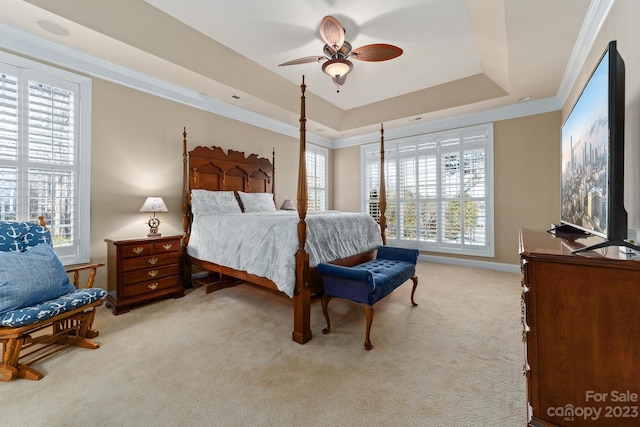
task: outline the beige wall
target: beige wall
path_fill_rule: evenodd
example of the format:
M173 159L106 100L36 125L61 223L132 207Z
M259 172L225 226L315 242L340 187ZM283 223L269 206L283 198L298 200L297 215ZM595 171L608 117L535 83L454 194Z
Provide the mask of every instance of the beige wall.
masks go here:
M548 229L552 223L558 223L560 215L560 111L526 117L494 122L494 190L495 262L518 264L518 235L521 228Z
M93 261L106 261L106 238L132 238L146 236L148 215L138 212L147 195L162 196L170 212L158 214L162 222L159 230L163 235L182 234L182 128L187 127L188 150L200 145L209 146L214 145L271 158L273 147L276 153L276 195L278 206L285 198L296 199L298 152L298 140L166 100L99 79L93 79L91 190L91 257ZM97 279L106 279L106 271Z
M494 122L494 151L495 255L490 261L513 264L518 264L518 233L521 228L543 228L559 220L560 174L560 111L521 118ZM334 150L334 178L336 183L334 203L337 210L360 211L361 171L360 146Z
M355 146L334 150L333 174L334 180L334 186L333 190L334 196L334 209L342 211L359 212L361 209L361 146Z

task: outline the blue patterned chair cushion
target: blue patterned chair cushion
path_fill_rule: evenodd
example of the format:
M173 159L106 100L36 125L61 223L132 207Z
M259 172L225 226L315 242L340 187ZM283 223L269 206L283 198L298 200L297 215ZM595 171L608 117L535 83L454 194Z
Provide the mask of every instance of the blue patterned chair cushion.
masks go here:
M47 243L51 246L51 237L49 232L46 228L34 223L26 222L7 221L5 222L0 222L0 252L21 252L30 246L35 246L41 243Z
M28 307L10 311L0 314L0 326L7 327L16 327L23 326L42 321L73 309L87 305L104 298L108 292L99 288L90 288L88 289L79 289L54 299L35 305Z
M75 290L74 285L70 283L64 267L48 242L31 247L23 252L6 252L0 251L0 315L6 312L26 307L56 298Z

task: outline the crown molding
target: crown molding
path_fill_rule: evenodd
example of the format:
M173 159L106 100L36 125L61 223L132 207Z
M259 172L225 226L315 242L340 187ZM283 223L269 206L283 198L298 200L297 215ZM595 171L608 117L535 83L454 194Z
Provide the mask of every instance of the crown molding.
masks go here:
M521 103L458 116L399 128L384 130L385 140L397 139L450 129L464 127L497 121L527 116L560 110L562 105L557 97L548 98ZM379 142L380 138L380 132L373 132L365 134L334 140L334 148L341 148Z
M579 33L567 66L559 87L557 95L560 100L562 105L564 105L576 81L578 76L586 61L587 56L592 49L602 26L615 0L592 0L587 11L587 14Z
M25 56L79 72L186 105L294 138L299 138L299 128L203 94L119 65L55 42L37 36L5 24L0 23L0 48ZM333 145L331 139L307 132L307 140L312 143L329 148Z
M5 24L0 23L0 48L122 85L134 89L254 126L294 138L299 138L299 128L209 96L119 65L69 47L37 36ZM522 103L421 124L386 130L384 135L388 138L398 138L500 120L542 113L561 109L561 101L556 97ZM345 138L331 139L306 130L306 138L308 142L330 149L359 145L379 141L379 132L374 132ZM594 0L595 3L614 0Z

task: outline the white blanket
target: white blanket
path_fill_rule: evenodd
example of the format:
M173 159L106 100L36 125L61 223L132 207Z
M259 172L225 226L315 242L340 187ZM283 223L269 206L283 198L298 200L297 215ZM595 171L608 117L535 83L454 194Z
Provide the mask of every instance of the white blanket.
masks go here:
M297 224L299 220L297 211L279 211L275 212L228 214L207 214L194 216L187 253L195 258L267 278L273 281L279 289L290 297L294 295L295 277L295 254L298 249ZM307 228L307 238L305 248L308 253L311 268L319 263L331 261L373 249L382 244L379 226L369 214L328 211L309 213L306 218Z

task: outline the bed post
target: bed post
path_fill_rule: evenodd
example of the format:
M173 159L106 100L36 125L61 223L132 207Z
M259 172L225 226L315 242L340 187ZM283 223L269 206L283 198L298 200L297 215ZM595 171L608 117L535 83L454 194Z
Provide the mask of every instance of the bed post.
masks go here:
M310 327L310 302L311 292L307 281L309 266L309 256L305 248L307 229L305 220L308 207L308 193L306 171L306 123L305 100L305 91L306 87L303 76L301 86L300 140L299 157L298 186L297 189L297 207L299 218L297 229L299 246L296 256L296 277L293 301L294 305L294 329L292 335L292 340L300 344L304 344L312 338L312 333Z
M182 205L182 210L183 216L182 220L183 228L182 251L182 261L181 278L183 287L191 287L191 265L187 261L187 254L186 250L190 235L190 224L188 200L189 194L189 178L188 163L187 136L186 127L184 127L183 134L183 182Z
M381 232L381 236L383 245L386 245L386 189L384 168L385 158L384 135L384 131L383 124L381 124L381 128L380 157L380 183L379 206L380 214L379 223Z
M271 185L272 197L274 202L274 206L276 203L276 197L275 176L275 171L276 173L275 166L275 147L273 147L272 150L272 172Z

